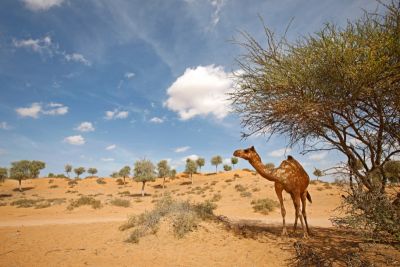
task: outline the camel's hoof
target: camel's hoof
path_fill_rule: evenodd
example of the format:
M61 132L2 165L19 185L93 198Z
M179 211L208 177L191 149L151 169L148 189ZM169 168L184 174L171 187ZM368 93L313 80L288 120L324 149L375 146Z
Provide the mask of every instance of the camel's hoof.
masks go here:
M287 237L288 235L287 230L285 229L283 230L282 231L281 236L283 236Z
M303 239L309 239L310 238L308 234L304 234L303 237Z

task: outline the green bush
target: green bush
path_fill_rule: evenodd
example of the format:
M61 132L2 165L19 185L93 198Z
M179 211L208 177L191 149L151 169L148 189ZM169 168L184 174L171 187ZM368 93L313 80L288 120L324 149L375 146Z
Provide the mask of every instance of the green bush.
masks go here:
M251 203L255 212L258 212L266 215L267 214L272 211L276 208L279 207L279 203L273 200L267 198L263 199L253 200Z
M100 200L96 200L95 198L87 196L81 196L80 198L73 200L72 199L67 209L68 210L72 210L75 208L77 208L84 205L90 205L93 209L97 209L102 207L101 202Z

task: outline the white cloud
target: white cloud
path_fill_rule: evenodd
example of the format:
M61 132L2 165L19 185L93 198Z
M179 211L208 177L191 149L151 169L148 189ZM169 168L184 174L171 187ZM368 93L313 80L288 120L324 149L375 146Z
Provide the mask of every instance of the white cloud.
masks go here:
M182 147L179 147L175 149L175 152L178 153L184 152L188 150L189 148L190 150L190 146L186 146Z
M48 106L53 107L63 107L64 105L60 103L56 103L52 102L48 104Z
M124 119L128 117L129 113L128 111L120 111L117 109L112 110L114 111L106 111L106 114L105 119L109 120L116 119Z
M222 119L227 116L230 110L227 93L231 90L234 81L230 78L228 73L224 72L223 68L210 65L208 66L199 66L193 69L191 68L186 69L183 75L177 78L177 79L167 90L168 98L164 105L170 109L178 113L182 120L187 120L196 116L201 115L205 116L210 114L214 116L218 119Z
M92 124L91 122L83 122L76 128L74 129L82 132L90 132L95 130L95 129Z
M65 58L67 61L71 61L81 63L85 65L90 66L91 64L91 62L85 58L82 54L77 53L73 53L71 54L65 54Z
M108 162L113 162L114 160L114 158L101 158L101 161Z
M188 156L187 156L181 159L181 161L186 162L186 161L188 158L192 160L196 160L200 157L197 155L193 154Z
M31 49L35 52L41 53L41 54L45 52L51 54L53 49L52 46L52 41L50 36L45 36L45 37L37 39L31 39L33 38L18 40L13 40L13 43L15 47L20 48L24 48Z
M27 8L33 11L45 11L55 6L60 6L63 2L65 0L22 0Z
M292 150L289 148L281 148L283 149L278 149L270 152L268 155L274 157L281 157L285 155L285 154L290 152Z
M126 72L124 75L125 78L130 79L134 77L135 75L135 73L131 72Z
M72 145L81 145L85 144L85 139L80 135L76 135L74 136L70 136L65 138L64 141L64 142L68 143Z
M310 160L320 161L324 159L327 155L328 153L325 151L323 151L323 152L311 154L309 157Z
M150 122L159 124L164 122L164 119L158 117L154 117L150 119Z
M231 158L227 158L223 160L223 164L231 165Z
M21 117L27 117L38 118L40 113L42 109L42 106L38 103L32 103L30 107L25 107L17 108L16 111Z
M116 146L117 145L113 144L108 146L104 149L108 150L112 150L116 148Z
M2 121L4 122L0 122L0 129L7 130L11 129L11 127L7 124L9 123Z
M225 1L223 0L210 0L210 2L214 9L212 16L211 26L213 26L213 27L217 25L220 19L220 13L224 4Z
M42 110L42 113L48 115L63 115L67 113L69 108L65 106L60 106L62 107L59 107L51 109L46 110Z

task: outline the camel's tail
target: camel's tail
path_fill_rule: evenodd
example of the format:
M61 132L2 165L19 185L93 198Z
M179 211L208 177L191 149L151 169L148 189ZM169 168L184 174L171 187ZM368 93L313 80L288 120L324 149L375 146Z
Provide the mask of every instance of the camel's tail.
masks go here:
M309 202L312 203L311 195L310 195L308 191L307 192L307 196L306 196Z

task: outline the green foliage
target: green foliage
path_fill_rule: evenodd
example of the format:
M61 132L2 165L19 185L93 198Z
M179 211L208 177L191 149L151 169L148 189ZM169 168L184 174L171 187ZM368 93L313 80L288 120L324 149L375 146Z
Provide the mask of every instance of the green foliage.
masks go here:
M239 159L236 157L232 157L231 159L231 163L233 166L237 164Z
M317 180L319 180L319 178L325 175L323 171L319 169L315 168L313 174L313 175L317 177Z
M68 207L67 205L67 210L72 210L79 207L84 205L88 205L92 207L93 209L97 209L102 207L101 202L100 200L96 200L95 198L87 196L81 196L80 198L73 200L72 199L70 203Z
M138 182L143 182L154 181L156 176L155 167L153 163L149 160L144 159L142 160L136 161L134 165L134 180Z
M167 177L170 173L170 167L167 160L160 160L162 161L158 162L157 167L158 177L163 178Z
M194 172L195 174L197 170L197 165L195 161L188 158L186 161L185 172L185 173L190 174L191 178Z
M172 169L169 174L169 177L173 179L176 177L177 171L174 169Z
M15 179L20 181L24 179L35 178L39 177L40 170L45 168L45 163L41 161L36 161L20 160L22 161L12 162L10 170L10 178Z
M268 198L264 198L266 199L261 199L253 200L251 203L252 206L255 212L258 212L266 215L267 214L272 211L276 208L279 207L279 203L275 201Z
M231 171L232 169L233 168L229 165L225 164L224 163L223 168L225 171Z
M118 174L119 174L119 176L124 178L124 180L127 176L128 178L131 171L131 168L129 166L125 166L122 168L121 169Z
M38 178L39 174L40 174L40 170L44 169L46 166L45 162L39 161L34 160L30 162L29 167L30 174L30 178Z
M0 167L0 182L4 182L5 179L8 178L8 172L7 168Z
M87 172L93 176L98 172L96 168L89 168Z
M64 171L66 172L68 177L69 177L69 173L72 172L72 167L73 169L72 165L68 164L67 163L64 167Z
M211 164L216 166L216 173L217 171L218 165L221 164L222 164L222 157L220 156L214 156L213 158L212 156L211 163Z
M110 177L115 178L121 177L119 175L119 172L113 172L110 176Z
M201 169L205 164L205 159L200 157L196 160L196 164L199 168L199 169L201 173Z
M80 178L78 177L86 171L84 167L77 167L79 168L75 168L74 171L78 178Z
M388 178L391 183L398 183L400 180L400 161L390 160L384 164L384 168L385 174Z

